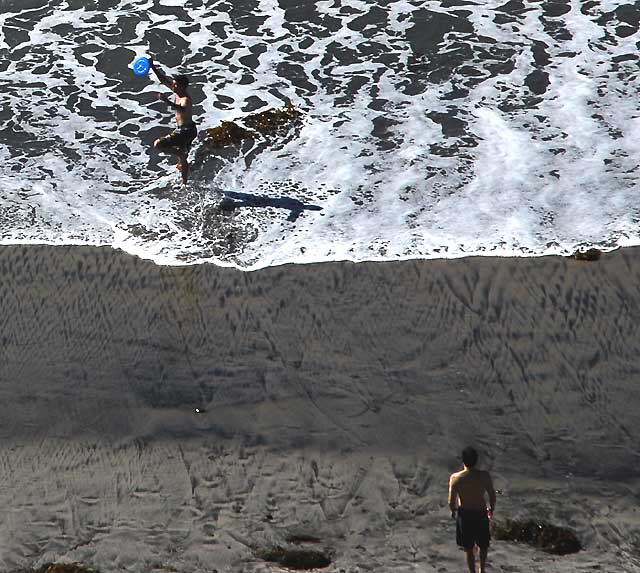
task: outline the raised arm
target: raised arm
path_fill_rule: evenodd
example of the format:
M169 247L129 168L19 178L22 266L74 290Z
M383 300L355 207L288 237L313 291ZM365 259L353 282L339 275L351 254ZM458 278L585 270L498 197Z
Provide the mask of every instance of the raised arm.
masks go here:
M172 78L163 72L155 63L151 57L150 60L150 66L158 78L159 81L168 88L173 89L172 84Z

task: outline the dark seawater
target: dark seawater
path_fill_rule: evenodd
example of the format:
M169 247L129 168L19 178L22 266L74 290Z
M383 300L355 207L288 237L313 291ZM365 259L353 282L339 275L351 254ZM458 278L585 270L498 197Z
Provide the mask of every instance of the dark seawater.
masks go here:
M517 1L299 0L0 0L0 242L113 245L162 263L209 261L253 268L288 262L448 257L472 254L533 255L570 252L583 245L606 247L638 243L637 163L638 147L638 6L619 2ZM172 113L155 98L160 87L153 77L135 77L130 66L137 56L151 53L168 73L189 73L201 136L192 150L193 177L186 189L181 187L173 162L149 149L154 139L169 132ZM303 112L302 124L279 137L258 140L213 154L203 146L203 129L291 102Z

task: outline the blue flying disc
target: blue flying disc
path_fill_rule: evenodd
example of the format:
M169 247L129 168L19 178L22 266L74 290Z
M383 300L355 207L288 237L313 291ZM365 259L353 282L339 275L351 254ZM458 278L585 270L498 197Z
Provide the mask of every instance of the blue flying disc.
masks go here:
M146 57L138 57L133 64L133 70L136 75L141 76L148 74L150 67L150 60Z

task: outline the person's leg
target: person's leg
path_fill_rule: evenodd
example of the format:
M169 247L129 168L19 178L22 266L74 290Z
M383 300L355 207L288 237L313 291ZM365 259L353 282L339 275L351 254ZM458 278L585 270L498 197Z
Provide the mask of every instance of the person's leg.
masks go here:
M176 156L178 161L175 168L181 173L183 183L186 184L189 170L187 159L187 150L173 144L175 143L168 137L157 139L154 143L154 148L163 153Z
M183 154L183 148L179 144L179 137L173 132L167 136L156 139L153 144L154 148L161 153L177 156L179 161L177 167L179 171L181 169L180 162L181 157Z
M163 137L155 140L153 145L156 150L161 153L171 155L179 155L179 150L176 146L172 145L172 142L169 137Z
M178 157L178 161L177 168L180 170L183 182L186 186L189 172L189 166L187 158L187 153L185 150L181 150L177 155Z
M174 141L175 136L173 132L168 135L159 138L154 141L153 146L156 150L162 153L171 153L174 146Z
M480 558L480 573L485 573L486 569L486 562L488 551L488 546L484 546L479 548Z
M183 183L186 185L190 169L188 162L188 156L191 145L197 136L197 128L193 125L185 131L180 141L180 151L178 168L181 172Z
M469 573L476 573L475 568L475 560L474 547L470 547L472 548L466 548L464 549L466 557L467 563L469 569Z

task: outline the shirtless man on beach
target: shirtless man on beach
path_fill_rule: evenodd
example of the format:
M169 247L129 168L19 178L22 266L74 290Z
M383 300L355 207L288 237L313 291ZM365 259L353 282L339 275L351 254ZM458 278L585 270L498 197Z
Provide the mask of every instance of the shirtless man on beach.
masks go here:
M176 155L178 159L177 168L181 173L183 184L187 183L189 168L187 157L190 146L197 135L197 129L192 117L192 100L187 90L189 82L187 76L179 75L172 78L160 70L152 59L150 59L150 66L162 84L172 90L175 95L175 101L171 102L169 94L164 93L158 94L158 98L175 110L177 127L168 135L154 141L154 147L162 152Z
M453 473L450 477L448 501L452 517L456 519L456 542L464 549L469 570L469 573L475 573L475 558L474 547L478 546L480 561L480 572L485 573L487 553L490 542L490 523L496 503L496 495L489 472L475 469L478 456L477 451L471 447L466 447L462 453L464 467L461 471ZM486 504L485 493L489 498L489 509Z

